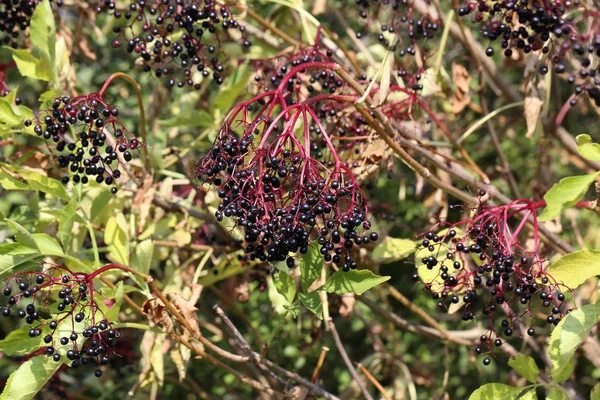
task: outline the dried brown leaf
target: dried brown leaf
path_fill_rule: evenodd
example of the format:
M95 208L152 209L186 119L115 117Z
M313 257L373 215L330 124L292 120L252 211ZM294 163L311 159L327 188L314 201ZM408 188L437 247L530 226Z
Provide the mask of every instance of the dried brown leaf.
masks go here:
M201 335L197 313L196 314L197 309L194 304L190 301L183 298L179 293L169 295L171 296L170 300L175 308L181 313L183 317L188 323L192 329L191 336L193 337L197 337ZM184 336L191 334L186 330Z
M186 376L187 366L189 361L191 357L191 350L188 348L177 343L170 353L170 356L175 365L176 365L180 382L184 380Z
M163 302L156 298L154 298L145 301L142 307L142 309L152 324L160 327L165 330L169 333L172 333L174 329L174 325L166 307Z
M542 100L537 97L530 97L525 97L524 106L524 114L526 121L527 128L527 132L526 137L531 138L535 131L539 118L543 103Z
M470 87L471 77L465 67L459 64L453 63L452 66L452 78L456 89L453 93L451 107L451 111L456 114L457 114L464 110L471 102L471 97L469 93Z
M345 318L349 318L352 315L355 303L355 297L354 293L347 293L341 296L341 303L339 311L340 315Z

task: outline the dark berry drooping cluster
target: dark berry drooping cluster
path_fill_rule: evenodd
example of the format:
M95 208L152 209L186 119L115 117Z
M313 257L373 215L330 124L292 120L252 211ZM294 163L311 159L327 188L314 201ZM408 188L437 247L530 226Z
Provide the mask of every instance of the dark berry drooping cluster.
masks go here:
M99 378L102 374L101 366L109 363L111 350L119 333L113 329L107 319L107 307L98 302L99 292L93 286L94 274L72 273L68 268L60 266L50 266L42 272L24 272L13 275L6 284L3 290L7 305L1 308L3 317L22 319L29 327L29 337L34 338L41 337L45 346L42 353L59 363L66 358L73 368L88 366L95 368L95 375Z
M359 10L359 18L365 21L363 28L356 33L357 39L364 39L368 36L375 35L379 43L393 52L395 61L394 73L405 82L407 88L419 84L417 74L422 74L426 63L436 49L427 49L427 42L434 38L439 29L439 21L435 20L427 11L420 16L414 9L413 0L356 0ZM426 6L431 7L430 1L426 1Z
M577 102L574 98L586 92L600 107L600 63L600 10L586 7L578 9L579 1L564 0L494 1L470 0L458 10L460 16L472 15L473 22L482 24L481 33L491 42L500 41L505 56L510 57L517 52L529 53L536 52L542 54L538 72L546 75L552 68L555 73L567 75L567 81L574 86L575 95L570 101L572 106ZM495 50L491 46L486 49L487 56L493 56Z
M29 26L36 7L42 1L38 0L0 0L0 40L3 45L9 45L13 47L17 47L17 41L21 35ZM58 6L62 6L62 0L56 0Z
M293 254L306 252L315 238L325 261L332 261L345 270L358 267L351 254L353 246L365 244L378 238L377 233L364 234L369 229L368 210L364 195L347 164L342 161L316 111L336 102L350 104L356 100L356 96L306 92L301 102L287 101L294 92L288 90L288 81L295 78L300 70L308 74L332 74L336 64L314 62L302 64L290 69L282 79L276 90L264 93L235 107L228 115L211 150L200 162L198 176L203 180L218 186L221 201L215 214L217 219L230 218L243 229L247 253L252 260L269 261L285 261L290 268L294 266ZM324 147L313 147L315 135L319 137Z
M251 42L247 39L245 27L237 21L227 3L215 0L133 0L125 10L119 10L114 0L99 2L97 11L109 10L118 21L113 29L119 37L111 43L114 48L125 46L127 52L139 56L143 63L143 69L159 78L164 78L168 87L180 87L189 86L200 90L200 82L205 78L211 77L218 85L223 82L225 70L224 63L226 55L221 47L226 43L239 43L245 50L251 46ZM125 21L120 26L119 21Z
M132 152L138 150L142 145L139 141L118 119L119 112L117 108L106 103L100 94L94 93L73 98L66 97L54 99L52 109L39 113L34 121L28 120L24 122L26 126L34 126L34 132L45 139L56 143L56 149L63 154L58 157L59 167L70 169L72 177L64 176L61 180L66 184L71 180L76 183L86 184L91 180L111 186L112 193L117 193L116 180L122 175L119 167L122 163L131 161L133 157Z
M463 210L472 214L472 218L454 223L440 222L431 230L422 235L422 249L418 253L420 263L413 279L421 280L442 309L463 307L463 320L468 321L480 316L488 323L488 332L481 338L482 344L475 349L477 353L492 353L492 342L496 346L502 346L502 338L535 334L535 314L546 313L546 324L555 325L571 310L565 299L565 293L570 289L555 280L546 270L547 260L540 255L537 231L536 209L542 205L526 200L517 200L505 206L490 206L483 204L476 208ZM534 234L529 251L520 243L523 227L531 216L534 222ZM497 315L501 315L501 324L496 325ZM488 364L490 359L486 358L483 363ZM534 299L539 299L540 304L534 303Z
M6 76L7 70L17 65L14 63L10 63L6 64L0 64L0 97L4 97L9 94L11 90L8 86L6 82ZM15 97L15 105L19 105L23 102L19 97Z

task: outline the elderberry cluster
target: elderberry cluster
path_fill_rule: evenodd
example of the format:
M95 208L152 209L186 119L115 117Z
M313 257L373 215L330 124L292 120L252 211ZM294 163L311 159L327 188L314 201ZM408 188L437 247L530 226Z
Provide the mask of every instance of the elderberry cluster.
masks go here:
M545 260L541 259L537 248L529 252L524 250L515 239L519 232L510 232L509 223L505 218L507 214L515 216L518 212L531 209L528 203L499 207L481 205L476 209L474 218L453 224L437 224L449 226L436 233L432 230L422 235L422 248L419 252L420 262L417 273L413 275L414 280L423 282L441 309L462 309L464 321L472 320L481 314L488 325L488 332L482 336L482 344L475 349L477 354L492 353L492 343L498 348L505 340L516 334L533 336L536 332L534 314L542 312L547 314L546 324L556 326L570 309L569 304L565 301L564 286L554 280L544 269ZM496 326L494 322L500 313L501 317L500 326ZM488 365L491 359L485 358L484 364ZM538 298L540 303L534 302Z
M9 45L15 48L17 47L17 41L21 33L29 27L31 19L37 6L42 1L38 0L0 0L0 41L5 45ZM62 0L56 0L58 6L62 6Z
M66 184L71 180L76 183L87 184L91 180L111 186L111 190L113 194L117 192L116 181L121 175L120 164L133 160L133 152L142 145L139 141L118 119L119 112L117 108L106 103L98 93L93 93L88 95L72 98L66 97L58 98L53 101L51 110L44 111L37 115L34 121L30 120L25 121L25 126L34 126L33 130L39 136L56 144L56 150L62 153L58 158L59 167L69 169L73 176L63 176L62 182Z
M29 337L34 338L41 337L45 347L42 353L59 363L66 357L71 363L71 367L89 366L95 369L94 374L99 378L102 374L101 366L108 364L110 360L110 348L114 346L119 333L111 327L96 299L101 294L93 288L92 281L87 275L78 273L72 274L66 267L52 266L41 273L33 272L24 272L13 275L8 281L2 292L7 299L6 306L2 308L2 315L7 318L14 317L22 319L30 326Z
M159 78L164 78L168 87L180 87L189 86L199 90L201 80L211 77L218 85L223 82L225 69L223 62L226 56L222 47L226 43L239 42L245 50L252 46L246 35L246 28L236 20L228 3L215 0L133 0L125 10L119 10L114 0L105 0L99 2L96 8L98 12L109 10L117 20L124 20L124 24L116 26L112 29L119 37L112 42L113 48L119 48L125 45L127 52L139 56L143 63L143 69Z
M492 42L499 40L505 56L510 58L516 51L525 53L540 52L543 56L538 71L543 75L547 74L552 67L556 74L568 74L567 82L573 85L576 97L586 92L600 107L600 70L598 64L600 57L600 26L593 24L591 29L584 27L583 23L587 18L597 19L600 15L600 10L587 9L580 11L574 9L579 5L579 1L554 0L550 1L535 0L521 1L469 1L457 10L460 16L472 15L473 22L481 24L481 34ZM490 46L485 50L488 56L494 56L494 48ZM579 69L575 73L571 72L575 68ZM571 105L576 104L574 98Z
M237 107L230 113L209 153L201 160L198 170L199 178L220 188L218 194L221 201L215 214L218 221L229 218L244 230L245 250L250 259L270 262L285 261L290 268L295 265L294 254L304 254L315 239L325 260L339 265L346 271L357 267L350 250L356 245L364 245L379 239L376 231L366 235L364 231L369 230L368 211L364 195L348 167L341 162L330 140L327 149L317 150L332 153L332 163L324 164L311 155L310 132L306 132L306 142L302 143L295 138L296 122L305 119L305 130L309 129L309 118L314 119L314 126L320 126L315 112L303 103L297 104L282 112L286 116L297 115L281 129L276 121L283 117L267 118L260 113L250 119L248 108L252 102L247 102ZM271 98L260 110L265 111L276 98ZM244 116L249 118L240 124L237 119ZM324 137L328 134L321 129L320 133ZM270 135L277 135L270 142Z
M356 38L363 39L374 34L381 45L394 52L395 62L395 72L410 86L419 84L415 74L421 72L422 74L422 69L415 71L415 62L414 57L418 57L422 61L426 61L432 53L425 45L426 41L433 39L439 30L439 23L429 14L418 15L413 9L413 1L409 0L355 0L359 10L359 17L367 22L362 30L357 31ZM432 7L429 1L427 1L427 6ZM377 27L369 29L372 24Z

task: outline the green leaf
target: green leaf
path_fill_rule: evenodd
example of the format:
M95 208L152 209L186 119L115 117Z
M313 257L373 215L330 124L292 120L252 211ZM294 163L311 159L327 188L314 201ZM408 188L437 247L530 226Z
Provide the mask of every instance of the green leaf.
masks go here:
M582 249L565 255L550 265L547 271L558 283L562 283L569 288L574 289L583 283L588 279L595 276L600 275L600 250L586 249Z
M314 314L321 320L323 320L323 306L320 293L315 291L308 293L298 293L299 298L303 305L310 311Z
M41 51L40 58L36 65L35 72L35 78L46 81L54 81L55 76L54 74L53 63L51 55L45 51Z
M550 356L552 363L552 377L555 382L561 382L569 378L573 371L574 367L574 355L577 349L589 333L592 328L600 318L600 303L589 304L571 312L564 318L561 321L553 331L550 340Z
M37 336L36 338L32 338L29 336L30 326L25 326L9 333L0 343L0 349L6 356L19 356L29 354L39 349L43 346L43 335Z
M60 362L55 362L50 358L43 356L36 356L21 364L19 368L11 374L1 395L0 400L26 400L33 399L36 394L43 388L48 381L63 364Z
M597 383L592 389L590 395L590 400L600 400L600 383Z
M68 202L71 198L66 191L63 184L57 180L42 175L36 171L23 169L18 169L18 173L27 181L31 189L40 191Z
M244 64L236 70L235 76L231 79L232 84L221 92L215 100L212 106L224 112L228 112L231 108L237 99L246 88L252 72L248 70L247 65Z
M372 253L372 259L377 263L389 263L404 259L412 254L416 251L417 247L414 241L406 239L392 238L389 237L375 247Z
M511 367L518 373L532 383L536 383L539 374L539 370L533 358L523 354L516 354L509 359L508 364Z
M148 275L152 261L154 250L154 243L151 239L147 239L136 245L135 252L134 256L131 262L133 268Z
M64 257L65 253L59 243L53 238L46 234L41 233L37 233L32 235L35 241L37 247L42 255L47 256L55 256Z
M18 243L7 243L0 246L0 256L17 256L34 254L38 254L39 252L38 250Z
M32 44L41 50L47 52L53 60L55 49L55 30L56 32L54 17L50 4L48 0L43 0L35 9L35 11L32 17L29 31Z
M59 227L58 236L64 248L67 249L69 245L72 231L75 219L75 215L77 210L77 195L74 193L71 199L67 205L62 211L59 220Z
M119 281L116 286L115 291L115 295L114 299L117 306L121 305L124 297L125 292L124 291L124 286L123 281Z
M114 216L109 219L106 225L104 235L104 240L109 246L110 250L108 256L111 261L125 265L129 265L128 235L127 234L127 223L122 213L118 213L117 216Z
M379 276L368 270L351 270L346 272L339 270L332 274L331 276L320 289L332 293L340 294L351 293L361 294L375 286L376 286L390 279L390 276Z
M519 400L537 400L538 398L535 389L531 389L526 392L521 396L520 395Z
M590 186L600 174L600 171L595 173L586 175L574 176L561 179L559 183L554 185L544 196L547 205L543 212L538 218L539 221L549 221L559 216L566 209L574 205L583 198Z
M113 195L109 190L105 190L96 196L92 202L90 213L89 222L94 223L95 219L99 216L109 202Z
M546 398L546 400L562 400L564 399L563 392L559 389L556 388L547 393ZM596 399L596 400L600 400L600 399Z
M214 120L213 116L206 111L202 110L193 109L186 112L182 113L175 117L159 121L160 125L167 127L210 127L214 125Z
M5 98L0 98L0 123L12 126L19 126L23 123L22 119L19 115L14 112L12 104L8 102Z
M590 135L584 134L582 135L577 135L576 140L578 145L577 149L580 154L584 157L590 160L595 161L600 161L600 144L592 142Z
M284 272L280 271L273 275L273 282L278 292L279 293L284 296L288 303L293 303L296 293L296 287L294 279L288 274Z
M38 249L37 245L32 235L22 226L16 222L9 219L4 220L10 226L17 231L16 238L17 242L24 246L29 247L33 249Z
M314 281L320 277L322 270L323 262L322 257L319 251L318 247L313 245L308 247L308 250L306 254L302 255L300 262L301 280L301 287L304 292L309 288Z
M498 383L490 383L482 386L470 395L469 400L512 400L516 399L519 394L523 391L523 388L518 387L514 387L509 385Z
M570 357L574 355L577 349L588 335L593 326L600 320L600 301L599 303L586 305L569 313L565 318L560 334L560 338L559 351L562 357Z
M20 73L23 77L27 77L36 78L36 66L39 62L37 58L32 55L30 51L26 50L22 50L14 49L8 47L4 47L11 51L15 62Z

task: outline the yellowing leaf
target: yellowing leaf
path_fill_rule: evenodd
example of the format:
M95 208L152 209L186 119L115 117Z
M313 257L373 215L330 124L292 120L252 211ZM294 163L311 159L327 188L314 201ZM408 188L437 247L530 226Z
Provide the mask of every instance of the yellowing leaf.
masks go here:
M591 185L600 174L600 172L579 176L573 176L562 179L556 184L545 194L544 199L547 205L543 212L537 219L541 221L548 221L557 217L566 209L576 204L586 193Z
M600 250L586 249L582 249L565 255L550 265L547 271L557 282L561 283L570 288L574 289L583 283L589 278L600 275Z

